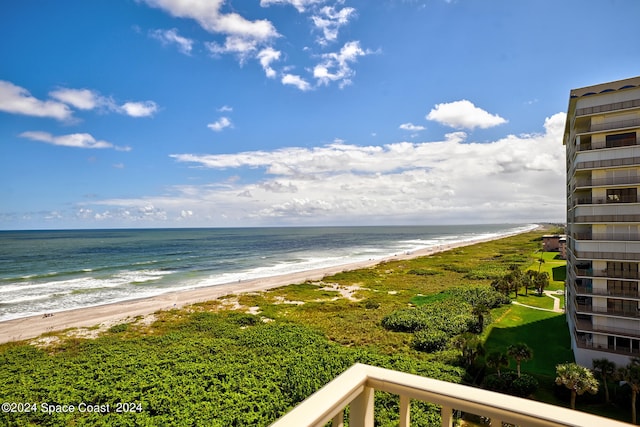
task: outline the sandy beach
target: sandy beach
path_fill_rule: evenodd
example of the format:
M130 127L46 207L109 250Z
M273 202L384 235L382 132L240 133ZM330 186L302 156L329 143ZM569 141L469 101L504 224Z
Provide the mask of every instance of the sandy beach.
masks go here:
M508 237L504 235L493 238L481 239L440 246L409 253L398 254L390 257L328 267L276 276L219 285L178 292L172 292L152 297L65 311L57 312L45 317L41 316L33 316L0 322L0 343L30 339L37 337L44 333L72 328L91 327L109 322L114 323L164 310L168 310L196 303L214 300L227 295L262 291L287 285L320 280L327 276L346 271L369 267L385 261L407 259L424 256L456 248Z

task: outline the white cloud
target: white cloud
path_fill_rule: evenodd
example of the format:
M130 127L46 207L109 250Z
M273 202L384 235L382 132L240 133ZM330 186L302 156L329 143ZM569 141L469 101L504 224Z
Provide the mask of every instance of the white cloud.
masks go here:
M296 87L302 91L307 91L312 89L311 85L301 77L297 75L289 74L285 74L281 80L282 84L288 85L292 85Z
M211 33L220 34L226 37L224 44L212 42L206 45L213 54L227 53L237 54L243 59L257 49L259 45L266 43L280 35L269 20L249 20L236 13L222 13L220 10L225 0L144 0L149 6L162 9L176 17L194 19L202 28Z
M373 52L363 50L360 46L359 41L346 42L339 52L326 53L322 55L322 62L316 65L313 71L314 76L320 84L326 85L332 82L338 81L341 88L352 83L351 79L355 73L351 67L351 63L356 62L358 57L367 55Z
M0 110L8 113L25 115L39 117L47 117L59 120L67 120L72 118L72 112L66 104L52 100L42 101L32 96L29 91L10 82L0 80Z
M323 45L336 41L338 37L339 29L349 23L350 19L356 15L356 10L350 7L346 7L339 10L332 6L324 6L315 14L311 18L316 29L322 31L323 35L322 37L318 38L318 42Z
M173 28L168 30L162 30L158 29L150 32L150 35L154 38L158 40L164 45L176 45L179 51L186 55L190 55L193 48L194 41L188 38L179 35L177 28Z
M400 125L399 127L400 129L415 132L421 131L427 129L423 126L419 125L413 125L415 124L408 122L410 123L405 123Z
M493 115L482 109L475 106L471 101L463 100L446 103L436 104L426 117L427 120L431 120L454 128L463 129L473 129L477 127L484 129L496 126L507 122L507 120L497 115Z
M48 93L52 98L82 110L91 110L103 102L100 96L94 91L87 89L75 89L64 88Z
M509 135L492 142L475 144L464 132L452 132L442 140L418 143L404 142L375 146L359 146L338 142L315 148L292 147L271 151L258 151L219 155L174 154L172 158L179 162L215 169L237 169L248 168L265 172L263 178L257 182L236 181L210 185L173 187L173 197L144 200L169 211L173 204L199 213L193 217L236 218L243 224L318 224L354 222L362 223L504 222L559 221L564 217L564 149L562 142L565 114L559 113L545 120L543 134Z
M20 137L59 146L93 149L100 149L113 148L122 151L130 151L130 147L119 147L107 141L96 140L90 133L78 133L56 136L53 135L47 132L35 131L28 131L20 134Z
M228 127L232 127L232 123L230 119L226 117L221 117L221 118L214 122L207 125L207 127L213 130L214 131L219 132Z
M147 117L152 116L157 112L158 108L157 104L152 101L145 101L143 102L128 102L120 106L120 111L132 117Z
M300 13L305 12L306 9L317 4L323 3L327 0L261 0L259 4L263 7L267 7L273 4L278 5L290 5L296 8Z
M280 60L281 52L269 47L260 51L257 56L268 78L275 78L277 73L270 65L273 61Z
M231 106L225 105L217 109L218 112L232 112L233 110L233 108Z

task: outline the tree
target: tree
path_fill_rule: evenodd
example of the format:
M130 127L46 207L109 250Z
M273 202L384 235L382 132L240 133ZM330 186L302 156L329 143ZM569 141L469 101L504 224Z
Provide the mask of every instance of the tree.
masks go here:
M471 367L475 361L477 357L484 354L484 349L482 341L477 335L467 332L458 336L453 339L453 346L461 351L464 362L467 367Z
M515 296L517 300L519 288L524 284L524 276L522 272L517 264L513 264L509 266L509 272L507 276L510 284L511 289L515 290Z
M542 296L544 290L549 284L549 280L550 278L548 273L546 272L541 272L536 275L535 279L534 284L539 295L540 296Z
M576 396L581 395L588 391L591 394L596 394L598 390L598 382L589 369L574 363L565 363L556 366L556 370L557 376L555 380L556 384L563 385L571 391L571 408L575 409Z
M624 381L631 389L631 398L632 424L636 424L637 415L636 404L637 397L640 392L640 358L634 357L627 366L618 369L617 377L620 381Z
M536 279L538 272L530 269L526 271L525 276L525 284L526 282L525 288L525 292L527 296L528 294L528 288L531 287L535 287L535 277Z
M503 352L495 351L488 354L486 358L485 362L488 367L496 369L498 377L501 377L501 373L500 368L503 367L508 367L509 363L508 357Z
M469 301L472 306L472 314L477 317L477 324L478 333L481 334L484 328L485 315L487 315L490 311L489 305L486 300L485 296L481 293L479 288L476 288L474 293L473 291L469 296Z
M524 343L516 343L508 347L507 352L508 356L512 358L516 361L518 377L522 376L521 375L521 362L523 361L530 360L533 356L533 351Z
M605 358L601 359L594 359L592 363L593 363L593 372L601 378L604 386L605 392L605 397L606 403L610 403L610 399L608 387L607 380L613 378L616 372L616 364Z

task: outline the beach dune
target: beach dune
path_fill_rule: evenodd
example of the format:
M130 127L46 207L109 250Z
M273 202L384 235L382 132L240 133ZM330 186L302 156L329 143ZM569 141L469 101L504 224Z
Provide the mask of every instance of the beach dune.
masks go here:
M320 280L327 276L346 271L369 267L385 261L406 259L429 255L455 248L506 237L502 235L494 237L438 246L410 253L398 254L390 257L328 267L244 281L163 294L157 296L53 313L43 316L33 316L0 322L0 343L31 339L48 332L65 330L70 328L91 327L105 323L122 321L164 310L168 310L196 303L215 300L226 295L262 291L287 285Z

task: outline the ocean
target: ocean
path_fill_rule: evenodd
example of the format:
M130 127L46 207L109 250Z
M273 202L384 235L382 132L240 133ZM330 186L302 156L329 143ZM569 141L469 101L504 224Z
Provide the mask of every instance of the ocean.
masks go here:
M0 321L159 295L163 293L228 283L368 260L459 242L483 239L533 229L535 225L496 225L329 227L204 229L134 229L100 230L12 231L0 231Z

